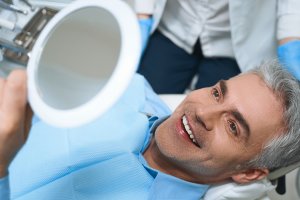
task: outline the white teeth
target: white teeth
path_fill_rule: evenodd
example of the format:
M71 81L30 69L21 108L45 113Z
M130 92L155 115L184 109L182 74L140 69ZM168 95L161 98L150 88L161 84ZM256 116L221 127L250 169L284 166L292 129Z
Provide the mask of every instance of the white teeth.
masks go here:
M184 124L184 126L187 131L191 131L189 125L188 124Z
M186 116L183 116L182 119L183 124L186 131L189 135L190 139L195 143L196 143L195 137L192 132L190 126L189 128L188 122Z
M187 125L187 120L185 116L183 116L182 120L184 125Z

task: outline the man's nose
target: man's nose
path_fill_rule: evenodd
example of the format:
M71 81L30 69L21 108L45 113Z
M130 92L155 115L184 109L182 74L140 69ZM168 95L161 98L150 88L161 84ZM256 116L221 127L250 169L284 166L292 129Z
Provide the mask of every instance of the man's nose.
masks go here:
M224 113L224 111L222 107L218 105L208 105L201 107L197 108L196 113L197 122L199 122L205 129L209 131L213 130L216 123L220 120L222 113Z

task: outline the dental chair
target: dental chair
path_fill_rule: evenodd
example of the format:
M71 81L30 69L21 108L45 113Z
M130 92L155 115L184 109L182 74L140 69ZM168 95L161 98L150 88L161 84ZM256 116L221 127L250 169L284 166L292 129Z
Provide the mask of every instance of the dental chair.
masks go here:
M253 183L240 185L233 182L230 182L211 186L202 200L271 200L266 193L275 189L277 193L281 195L285 193L285 175L295 169L300 167L300 163L296 163L296 164L276 170L270 173L267 178L257 181ZM182 102L186 95L184 94L179 94L171 95L160 95L161 99L167 104L172 111Z

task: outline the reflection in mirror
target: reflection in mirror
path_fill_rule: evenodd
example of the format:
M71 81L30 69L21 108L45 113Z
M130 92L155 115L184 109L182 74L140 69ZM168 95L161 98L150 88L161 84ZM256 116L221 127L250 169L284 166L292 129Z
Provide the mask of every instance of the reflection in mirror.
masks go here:
M120 53L121 43L121 33L117 22L113 15L107 11L98 7L86 7L74 12L70 14L56 26L45 41L38 65L37 83L40 95L47 105L56 109L60 109L65 110L77 107L87 102L97 94L106 84L113 72L117 64Z

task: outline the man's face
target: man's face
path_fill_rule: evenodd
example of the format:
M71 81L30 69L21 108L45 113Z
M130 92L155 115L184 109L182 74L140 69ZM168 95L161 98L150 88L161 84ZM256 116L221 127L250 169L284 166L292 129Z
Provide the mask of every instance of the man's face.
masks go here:
M281 102L257 75L251 74L238 76L226 81L222 81L212 87L197 90L189 94L186 99L182 102L169 119L168 119L157 128L154 141L156 148L156 152L158 156L157 161L167 163L170 173L186 180L196 182L200 180L207 182L218 182L226 179L230 177L241 170L242 164L254 158L254 156L260 153L265 143L275 136L279 134L283 127L283 108Z

